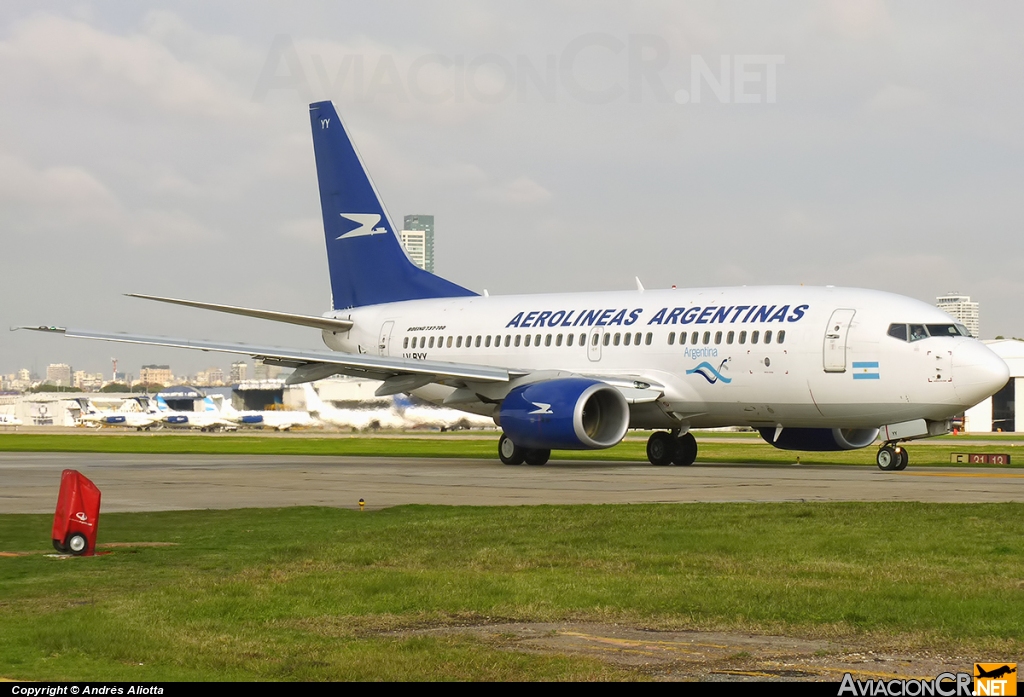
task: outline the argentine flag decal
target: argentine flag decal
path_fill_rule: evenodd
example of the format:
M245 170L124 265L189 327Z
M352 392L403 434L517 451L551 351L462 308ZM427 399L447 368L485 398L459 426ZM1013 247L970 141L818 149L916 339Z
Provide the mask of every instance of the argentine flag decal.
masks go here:
M876 379L880 379L879 368L879 364L876 360L872 362L853 362L853 379L857 380Z

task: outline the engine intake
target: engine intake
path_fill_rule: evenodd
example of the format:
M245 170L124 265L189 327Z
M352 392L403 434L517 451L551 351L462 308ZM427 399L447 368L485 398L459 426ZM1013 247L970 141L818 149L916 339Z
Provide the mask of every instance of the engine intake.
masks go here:
M765 441L777 448L787 450L818 451L836 451L857 449L867 447L874 442L879 432L877 428L854 429L800 428L784 428L778 440L774 440L776 429L770 427L757 429Z
M616 388L596 380L585 378L560 378L519 386L510 391L503 401L499 413L500 425L511 440L519 447L537 449L599 449L612 447L622 440L629 426L629 409L624 397Z

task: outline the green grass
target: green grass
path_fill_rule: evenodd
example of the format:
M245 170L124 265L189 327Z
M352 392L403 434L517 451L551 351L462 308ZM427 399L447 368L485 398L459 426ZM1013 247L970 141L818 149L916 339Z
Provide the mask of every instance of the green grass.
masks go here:
M419 636L394 630L503 621L600 621L647 627L727 629L808 635L888 637L892 642L933 647L997 647L1010 656L1024 647L1024 504L794 503L503 507L406 506L371 512L316 508L104 514L99 542L164 541L175 546L122 548L94 558L53 559L39 554L0 559L0 677L48 680L233 680L614 679L643 676L577 657L541 655L462 634ZM45 550L51 517L40 515L0 515L0 551Z
M276 437L238 434L217 435L156 433L152 434L110 434L104 433L54 434L0 433L0 451L19 452L98 452L121 453L194 454L328 455L343 456L496 458L497 433L490 438L475 437L471 439L406 437L393 438L365 435L358 437ZM697 434L700 450L698 463L789 464L799 461L804 464L838 464L874 466L875 449L871 447L854 451L817 453L779 450L763 442L746 442L701 442L702 438L719 438L717 433ZM968 446L945 440L938 444L921 445L907 444L911 466L930 465L950 465L950 454L956 452L1016 454L1018 445L994 443L982 446ZM646 462L645 441L628 440L611 449L592 451L554 451L553 460L586 460ZM1024 465L1024 453L1012 465Z

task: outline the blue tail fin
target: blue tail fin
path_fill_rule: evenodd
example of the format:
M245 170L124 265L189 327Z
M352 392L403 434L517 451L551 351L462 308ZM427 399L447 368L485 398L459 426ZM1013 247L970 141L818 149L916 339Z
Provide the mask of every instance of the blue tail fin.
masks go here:
M396 230L332 103L327 101L310 104L310 115L333 298L333 308L337 309L416 299L471 296L475 293L419 268L411 262L402 247Z

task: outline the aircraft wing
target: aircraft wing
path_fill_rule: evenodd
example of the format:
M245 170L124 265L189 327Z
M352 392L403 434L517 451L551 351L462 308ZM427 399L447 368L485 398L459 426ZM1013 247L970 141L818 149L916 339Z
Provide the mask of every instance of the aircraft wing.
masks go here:
M186 339L115 333L106 333L49 326L27 326L20 329L63 334L67 337L146 345L193 349L247 355L268 364L294 368L296 372L286 381L291 384L321 379L336 374L364 377L384 381L403 387L417 383L416 387L432 382L463 386L466 382L479 383L497 383L506 382L525 373L494 367L436 361L426 361L395 357L257 346Z

